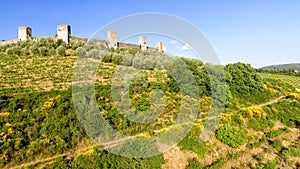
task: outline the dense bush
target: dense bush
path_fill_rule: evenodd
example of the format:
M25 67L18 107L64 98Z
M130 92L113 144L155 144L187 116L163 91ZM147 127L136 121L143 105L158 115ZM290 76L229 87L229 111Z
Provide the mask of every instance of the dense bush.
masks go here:
M182 150L189 150L194 152L198 154L199 157L204 157L206 153L207 149L205 142L200 142L199 138L198 137L193 135L190 133L179 143L179 147L180 146Z
M250 101L250 104L255 103L260 103L268 101L272 96L265 86L262 78L259 76L254 68L252 68L250 64L236 63L232 64L229 64L225 66L225 70L227 74L227 82L232 93L232 94L234 98L246 103Z
M216 137L225 144L226 144L234 148L240 147L241 145L245 144L245 143L247 139L247 135L246 131L237 127L235 127L231 125L227 124L222 126L216 130Z
M70 101L71 95L71 90L61 92L54 92L36 93L20 95L6 98L7 102L0 102L1 111L5 111L8 112L6 118L0 117L0 125L2 126L0 130L0 154L2 154L0 164L2 167L9 162L17 164L23 161L31 160L40 155L47 156L63 152L76 146L79 141L85 137L84 133L74 111L72 102ZM5 99L4 95L1 99Z
M66 54L66 48L64 46L60 46L56 49L57 51L57 55L61 56L65 56Z

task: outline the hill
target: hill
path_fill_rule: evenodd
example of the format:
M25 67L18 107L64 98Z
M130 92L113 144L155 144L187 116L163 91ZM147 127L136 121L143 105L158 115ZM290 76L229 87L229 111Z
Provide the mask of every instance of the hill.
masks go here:
M138 48L109 49L105 53L92 44L65 43L50 41L39 41L35 42L22 42L1 47L0 66L1 77L0 86L0 168L143 168L275 168L299 168L300 146L299 138L300 116L300 93L292 86L277 78L262 78L250 64L238 63L222 66L217 66L206 64L196 59L173 57L152 51L142 51ZM71 82L74 78L73 69L79 70L75 65L80 60L81 65L89 70L91 64L98 64L102 60L101 64L95 72L95 92L80 105L95 102L105 122L121 133L130 137L99 146L90 140L90 134L95 138L104 133L86 131L81 124L86 120L76 113L74 105L77 96L71 96L75 86L83 92L85 88ZM134 152L145 153L153 150L155 144L140 145L132 138L141 138L152 143L152 138L167 135L165 146L177 139L172 135L172 131L178 134L191 127L186 137L169 151L146 158L130 158L117 155L126 152L125 146ZM118 97L113 97L112 90L119 86L116 72L125 72L129 71L139 71L139 75L132 76L128 86L128 92L123 95L128 96L130 105L123 105ZM195 121L174 126L181 110L184 110L183 114L185 118L190 118L194 102L199 104ZM208 141L199 141L199 137L208 130L207 122L221 118ZM154 108L159 113L152 116L143 116L151 107L153 100L153 94L161 94L157 91L162 91L165 95L164 100L159 100ZM186 92L180 90L181 82L191 81L188 77L190 70L195 78L192 84L185 86ZM225 102L223 115L211 116L211 111L222 106L223 101ZM184 78L180 81L175 74L170 74L176 70L180 70ZM226 88L215 88L224 81L227 83ZM91 110L89 109L85 119L93 119L95 116L88 116ZM85 71L79 71L83 78L88 77ZM197 89L200 96L194 95L191 89ZM181 71L184 64L188 66L188 71ZM172 61L177 64L166 67ZM217 96L213 94L214 90L219 91ZM125 112L118 111L125 106ZM103 148L118 151L114 153ZM226 78L222 77L222 69ZM223 98L225 91L227 95ZM215 108L212 103L216 104Z
M266 66L259 69L266 70L298 70L296 71L300 70L300 63L290 63L292 64L286 64L276 65Z

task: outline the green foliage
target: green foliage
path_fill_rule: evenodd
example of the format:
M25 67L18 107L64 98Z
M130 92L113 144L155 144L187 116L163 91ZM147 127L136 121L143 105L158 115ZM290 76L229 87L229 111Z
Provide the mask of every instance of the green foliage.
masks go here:
M226 144L234 148L240 147L241 145L245 144L245 143L247 139L247 135L246 131L237 127L235 127L229 124L227 124L222 126L216 130L216 137L225 144Z
M257 131L263 131L268 130L274 127L274 121L272 119L268 118L251 118L248 122L248 127L253 129Z
M142 93L147 91L149 87L150 83L149 85L148 79L144 76L138 76L134 78L130 84L129 91L130 95L138 94L142 94Z
M271 98L270 92L265 88L264 84L263 79L259 76L254 68L252 68L250 64L237 63L233 64L229 64L225 66L225 70L227 74L227 84L228 84L234 98L238 99L242 102L249 103L247 102L254 103L260 103L265 102Z
M0 102L1 103L0 107L5 106L6 111L11 112L7 118L0 117L0 125L2 126L0 130L0 152L3 156L1 158L5 157L5 159L0 160L0 166L3 166L8 163L12 163L17 164L24 161L32 160L37 156L48 156L63 152L67 150L75 147L81 138L85 137L84 133L74 111L72 102L70 101L71 95L71 90L61 92L50 92L19 95L7 98L8 102Z
M48 51L46 47L40 47L39 50L40 56L48 56L48 54L49 56Z
M267 110L269 111L268 116L269 117L273 119L280 120L280 121L288 126L293 127L299 127L300 125L300 102L291 100L292 99L285 99L271 106L276 109L278 111L277 113L273 113L272 110Z
M222 168L222 167L225 163L226 162L225 159L218 159L218 160L214 162L210 165L204 168L207 169L218 169Z
M152 157L140 159L141 158L129 158L123 157L110 153L99 148L93 148L91 152L90 150L87 154L81 154L77 156L73 159L68 161L61 159L62 158L56 160L56 162L51 164L44 167L45 169L62 168L83 168L92 169L96 168L107 169L111 169L109 168L116 169L122 168L127 169L137 168L154 169L159 169L162 164L164 164L164 160L162 155L160 155Z
M297 76L291 76L287 75L275 74L264 73L260 73L261 76L267 79L271 79L279 81L279 80L283 83L287 83L295 87L296 88L300 88L300 79L299 75Z
M202 165L201 164L197 159L193 158L189 160L189 164L186 169L198 169L202 168Z
M272 131L266 134L268 135L265 135L269 138L273 138L278 136L283 133L283 130L274 130L276 131Z
M254 155L253 158L260 162L261 161L262 161L264 157L263 156L262 154L256 154L258 155Z
M200 143L199 138L198 138L190 133L179 143L179 147L180 146L182 150L189 150L194 152L198 154L199 157L204 157L206 153L207 149L205 142L201 142Z
M261 164L257 165L257 168L260 169L275 169L278 167L275 167L279 164L278 163L277 161L268 161L267 164Z
M264 116L264 110L260 107L249 107L245 108L241 108L240 111L243 115L245 117L250 118L254 117L256 118L260 118Z
M273 148L277 150L277 151L281 150L283 146L282 145L281 141L278 139L274 139L276 140L270 141L270 142Z
M75 51L79 48L83 46L83 43L76 43L71 41L68 45L60 39L56 41L50 38L39 38L41 39L37 39L29 41L19 41L15 43L5 45L1 46L0 50L0 54L4 55L15 56L30 56L28 55L35 56L52 56L56 55L61 56L66 56L65 51L68 49Z
M60 46L56 49L57 51L57 55L60 56L65 56L66 54L66 48L64 46Z
M295 99L295 100L299 100L300 98L300 94L298 93L293 92L288 94L288 98Z

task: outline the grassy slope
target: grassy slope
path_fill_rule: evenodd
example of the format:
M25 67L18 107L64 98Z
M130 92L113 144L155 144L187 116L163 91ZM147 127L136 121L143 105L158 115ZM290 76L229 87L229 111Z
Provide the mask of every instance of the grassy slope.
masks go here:
M290 149L294 147L298 148L299 140L299 131L295 125L287 123L284 114L286 111L294 115L289 117L297 123L298 116L294 112L300 112L299 100L288 98L271 105L264 105L263 117L248 117L243 114L246 107L239 107L234 112L230 111L228 116L230 116L229 121L225 115L222 123L232 125L241 128L245 128L248 134L247 143L241 147L237 148L232 148L219 141L214 137L204 145L200 145L199 148L194 150L199 156L196 155L198 161L207 166L225 166L229 167L245 165L244 161L247 161L246 165L255 165L260 166L268 164L269 155L275 161L283 166L294 165L297 161L297 155L291 155ZM1 88L2 94L28 93L33 91L66 90L70 85L72 74L72 66L76 58L72 57L19 57L13 60L8 57L4 56L1 59ZM80 153L73 155L59 156L54 160L46 161L47 164L36 164L48 168L52 168L56 166L66 167L79 167L88 162L93 169L92 163L99 162L106 164L115 163L127 164L135 166L160 166L163 162L161 156L146 160L134 160L119 158L98 148L94 148L86 153ZM109 84L115 65L108 63L102 65L99 70L98 75L99 84ZM179 145L182 149L182 153L186 153L186 149L190 148L184 144L197 144L197 139L199 132L196 126L192 131L192 137ZM267 127L263 129L255 127L254 120L263 119L260 122L268 124L268 119L271 119L275 126ZM45 103L59 94L64 95L63 93L57 93L43 98L38 102L36 106L39 111ZM163 73L150 71L146 71L151 79L164 79ZM36 157L41 159L49 157L54 153L48 152L48 154L36 154L32 157L23 161L30 161ZM9 132L9 125L7 125L8 119L3 115L1 124L6 128L5 132ZM9 108L10 104L2 103L2 113L6 110L12 110L17 108ZM75 151L80 144L79 143L69 147ZM294 104L292 111L285 108L292 103ZM282 131L281 133L271 137L271 132ZM80 136L77 141L82 141L87 136ZM20 89L21 86L31 87L34 89ZM276 109L279 114L279 116L273 115ZM106 160L102 161L96 157L99 156ZM241 116L235 116L236 112L240 112ZM18 130L18 126L12 126L16 131ZM69 152L67 146L63 152ZM8 117L19 117L10 114ZM18 101L11 99L12 103ZM277 139L281 142L282 146L278 143ZM0 100L5 102L5 97ZM54 144L58 140L52 140ZM17 111L8 113L18 113ZM192 145L191 149L196 147ZM57 152L53 154L61 154ZM70 98L70 95L65 96ZM30 95L24 97L30 97Z

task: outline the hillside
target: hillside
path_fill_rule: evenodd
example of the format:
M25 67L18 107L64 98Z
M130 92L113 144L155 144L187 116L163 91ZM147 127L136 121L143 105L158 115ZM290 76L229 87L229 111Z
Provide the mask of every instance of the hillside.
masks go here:
M290 63L292 64L286 64L276 65L266 66L259 69L266 70L300 70L300 63Z
M272 73L260 73L260 75L264 78L273 78L273 79L277 78L278 80L282 80L282 81L287 83L291 85L299 90L300 88L300 77L298 76L285 75Z
M277 78L269 77L261 77L251 65L242 63L231 64L224 66L215 66L204 63L196 59L173 57L152 51L142 51L138 48L131 48L111 49L99 55L102 50L91 44L72 43L68 44L44 40L35 42L22 42L5 46L0 46L0 91L0 168L7 168L150 168L190 168L296 168L300 166L300 93L291 85ZM105 144L100 147L91 140L88 135L92 135L97 139L100 133L88 133L77 119L86 120L76 114L74 102L78 101L73 95L74 87L82 90L86 89L76 83L71 84L73 79L82 82L73 75L74 66L79 62L87 69L78 72L84 80L88 79L88 71L91 65L99 63L102 58L102 62L95 72L95 93L84 101L92 103L94 99L104 120L117 131L130 137ZM143 145L134 142L134 138L142 138L151 143L153 137L168 135L174 131L180 133L191 128L186 137L169 151L146 158L132 158L119 156L104 149L103 147L116 151L120 154L127 151L124 147L139 153L146 153L155 148L153 144ZM123 105L118 97L114 97L112 90L120 88L116 72L126 73L139 70L139 75L132 76L127 95L131 106ZM212 103L224 109L224 113L219 115L220 120L208 141L198 141L201 134L206 132L205 128L207 123L212 120L210 114L213 108ZM156 94L161 94L157 91L162 91L165 95L164 99L157 101L158 105L153 108L160 113L143 116L151 107L151 95ZM199 104L194 122L182 123L175 125L180 112L184 109L183 116L187 118L191 117L195 103ZM186 85L183 91L180 85L187 81L193 81L192 85ZM177 138L166 137L166 146ZM179 70L184 78L178 80L177 74L172 73ZM226 82L226 88L217 88L222 82ZM125 107L126 113L119 112L121 106ZM193 74L195 81L189 79L189 72ZM171 62L177 63L168 67L167 63ZM219 95L214 95L214 90L220 91ZM75 67L75 70L81 70L82 67ZM222 76L222 70L225 70L225 77ZM183 70L185 64L189 71ZM195 88L199 96L194 94ZM86 115L86 119L94 117ZM150 120L145 123L141 120Z

